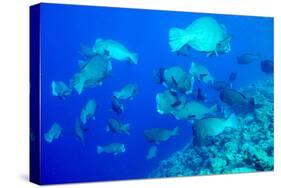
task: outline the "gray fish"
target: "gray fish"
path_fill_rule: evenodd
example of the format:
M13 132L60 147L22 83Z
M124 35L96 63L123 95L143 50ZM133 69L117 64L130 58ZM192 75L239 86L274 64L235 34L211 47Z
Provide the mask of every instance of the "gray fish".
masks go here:
M242 65L251 64L249 63L259 62L260 60L260 55L258 55L250 53L245 53L237 57L237 63Z
M177 126L176 128L172 130L160 128L154 128L147 130L144 131L144 135L146 140L151 143L154 143L159 144L161 142L169 140L172 137L178 135L179 129Z
M97 146L97 152L98 154L105 153L117 155L117 154L124 153L126 151L125 146L124 144L118 143L114 143L104 146Z
M62 130L61 126L57 123L54 123L47 133L44 134L44 138L46 142L51 143L54 141L52 140L58 139L60 137Z
M80 119L76 119L75 127L74 127L76 135L83 145L85 144L84 133L84 131L79 120Z
M138 91L137 86L134 84L128 84L126 85L119 91L114 92L114 95L117 99L122 100L126 100L130 99L131 100L137 95Z
M113 132L114 133L124 133L128 135L130 134L129 131L130 124L129 123L125 124L122 123L114 119L109 119L108 121L108 125L106 130L109 131Z
M203 144L206 138L209 136L213 137L220 134L227 128L232 128L237 129L239 126L239 124L235 114L231 114L227 119L213 117L209 118L204 118L195 122L193 125L194 140L194 143Z
M225 103L231 106L238 105L247 105L255 102L249 100L245 95L240 92L233 89L224 89L220 91L220 99Z
M62 81L52 81L51 88L52 86L52 95L58 97L60 99L64 100L67 96L71 95L72 90Z
M147 156L146 154L146 159L149 160L156 157L157 155L158 150L156 146L151 146L148 151Z

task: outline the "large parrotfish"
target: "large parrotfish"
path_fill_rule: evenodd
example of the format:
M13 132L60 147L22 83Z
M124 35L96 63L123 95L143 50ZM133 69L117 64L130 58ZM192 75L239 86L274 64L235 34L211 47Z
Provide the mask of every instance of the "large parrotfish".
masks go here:
M185 29L175 28L171 28L169 32L169 42L172 52L176 52L180 51L183 47L188 46L196 50L201 52L205 52L209 55L221 53L227 53L231 50L230 46L230 42L231 38L227 33L226 27L223 25L218 23L214 18L208 17L200 17L194 21Z

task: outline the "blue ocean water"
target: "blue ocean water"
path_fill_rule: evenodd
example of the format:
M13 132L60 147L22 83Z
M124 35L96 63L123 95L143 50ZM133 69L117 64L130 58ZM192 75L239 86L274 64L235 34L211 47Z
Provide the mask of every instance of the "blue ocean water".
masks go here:
M162 85L156 83L154 72L160 68L178 65L188 70L192 61L200 63L207 67L217 80L225 80L231 72L237 72L238 76L232 87L236 89L258 81L267 79L273 75L267 75L261 71L259 64L254 63L244 66L237 64L236 57L246 52L260 54L265 59L273 59L273 18L176 12L112 8L47 4L41 4L41 11L41 162L41 175L43 184L54 183L116 180L146 178L151 171L158 167L160 161L170 156L170 154L180 149L192 140L192 130L190 122L178 120L168 115L162 115L157 112L155 98L156 94L165 90ZM53 80L61 80L67 83L79 71L78 62L81 57L81 44L94 45L96 38L112 39L120 42L133 52L138 53L138 65L130 65L125 62L112 60L112 74L104 80L102 86L93 88L87 89L80 95L75 92L65 100L60 100L52 95L51 84ZM232 36L231 45L231 52L213 57L207 57L205 53L201 53L191 49L188 56L178 56L170 50L168 38L169 29L173 27L186 28L192 21L203 16L211 16L224 25ZM178 126L180 130L180 135L158 145L158 156L150 161L145 158L150 145L144 138L144 130L151 128L165 128L172 129ZM95 99L98 106L95 119L88 122L89 129L85 134L85 145L81 144L74 131L75 121L80 116L81 110L89 99ZM139 92L134 99L124 102L125 110L123 114L119 116L111 111L111 98L113 93L129 83L137 84ZM105 131L108 118L115 118L121 121L130 123L130 136L114 134ZM108 154L97 154L96 149L98 145L106 145L115 142L125 143L126 152L116 156ZM44 135L55 121L62 126L62 134L60 138L51 143L44 142ZM206 93L214 101L218 100L215 95Z

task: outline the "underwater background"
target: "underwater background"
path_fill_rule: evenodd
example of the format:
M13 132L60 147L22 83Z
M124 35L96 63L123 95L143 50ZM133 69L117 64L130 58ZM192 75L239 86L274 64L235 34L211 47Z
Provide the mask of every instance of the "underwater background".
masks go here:
M156 82L155 71L163 67L180 66L188 71L192 61L205 65L216 80L227 80L230 73L237 72L237 78L231 87L239 90L243 88L253 97L257 92L262 96L267 104L260 116L273 109L273 74L265 74L261 69L259 63L252 63L245 65L237 64L237 57L244 53L261 54L262 58L273 60L273 18L177 12L95 7L46 4L41 4L41 90L41 159L40 163L41 171L41 180L43 184L71 182L100 181L144 178L227 173L222 168L227 165L223 156L226 151L212 149L214 153L222 154L218 156L199 156L201 147L192 146L192 123L185 120L178 120L169 115L162 115L158 113L155 99L157 93L165 91L164 86ZM112 60L112 72L103 82L101 86L86 89L79 95L73 91L72 95L63 100L53 96L51 85L53 80L61 80L67 83L79 69L78 62L81 58L81 45L94 45L97 38L111 39L118 41L132 51L138 53L138 65L133 65L120 61ZM216 56L208 57L203 53L190 49L187 56L183 56L172 53L169 44L169 29L173 27L185 28L196 19L203 16L210 16L225 26L232 37L231 42L231 49L229 53ZM265 118L251 121L255 126L249 124L242 133L258 135L268 141L265 151L269 150L266 156L260 157L273 162L273 112ZM156 157L150 160L145 159L151 144L145 140L144 131L151 128L162 128L173 129L179 126L179 134L165 142L157 144L158 152ZM138 86L138 92L134 99L124 102L125 109L122 114L118 115L111 110L111 100L113 92L132 82ZM90 99L95 99L97 106L95 118L88 121L88 129L85 133L85 144L81 143L75 132L75 121L80 115L82 109ZM120 134L115 134L106 131L107 121L111 118L115 118L121 121L130 123L130 135ZM124 143L127 151L118 155L104 154L97 154L97 146L107 145L115 142ZM51 143L44 141L44 135L50 128L55 121L63 128L60 137ZM273 169L273 163L264 165L244 166L251 170L238 170L233 172L265 171ZM206 95L212 104L219 103L218 93L206 88ZM210 157L215 158L215 162L208 166L203 161L208 161ZM217 138L221 142L212 144L220 149L224 138ZM271 125L260 128L260 124L264 125L264 121L271 121ZM248 139L249 145L254 146L259 142ZM254 161L263 160L253 154ZM182 160L195 161L191 164L182 162ZM229 131L226 135L240 135ZM244 159L239 168L246 164ZM208 145L204 153L209 153ZM197 161L191 156L196 156Z

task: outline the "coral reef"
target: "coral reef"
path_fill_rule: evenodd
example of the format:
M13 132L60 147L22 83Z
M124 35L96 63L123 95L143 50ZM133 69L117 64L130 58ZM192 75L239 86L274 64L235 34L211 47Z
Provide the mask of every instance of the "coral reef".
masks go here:
M178 176L201 175L228 173L240 173L262 171L268 171L273 170L274 165L273 148L273 80L266 80L268 81L259 82L254 85L250 85L244 88L240 89L246 96L250 96L254 99L256 107L250 112L238 114L239 121L242 126L238 129L227 129L220 134L213 137L208 137L203 145L188 144L181 150L174 153L167 159L161 161L158 167L149 174L149 177L167 177Z

